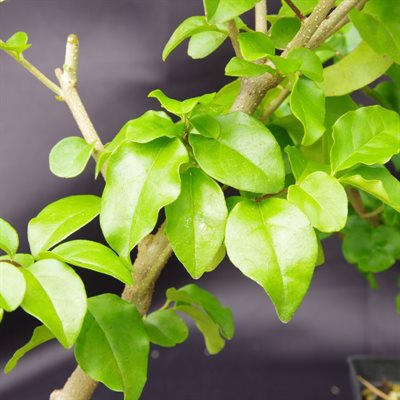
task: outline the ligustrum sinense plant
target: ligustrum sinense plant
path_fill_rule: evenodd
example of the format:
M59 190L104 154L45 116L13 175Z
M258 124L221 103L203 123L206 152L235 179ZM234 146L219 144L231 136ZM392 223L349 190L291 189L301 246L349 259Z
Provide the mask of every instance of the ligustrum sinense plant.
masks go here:
M47 78L24 57L29 46L27 34L19 32L0 44L0 49L12 57L68 106L84 137L68 137L59 142L50 153L50 169L61 178L73 178L83 171L91 155L96 161L95 175L102 175L105 182L102 198L89 194L66 197L49 204L27 224L31 254L18 253L18 234L5 220L0 220L0 248L5 252L0 261L0 305L2 314L20 307L41 322L26 345L17 351L4 369L8 374L27 351L55 337L65 349L74 347L78 366L63 388L52 392L51 400L90 400L99 381L114 391L123 392L126 400L138 400L145 384L150 344L172 347L186 340L189 332L182 314L192 318L204 337L209 354L217 354L234 334L232 313L212 295L194 284L167 290L165 306L148 313L155 284L161 271L173 252L194 280L216 269L227 254L234 266L265 289L281 321L289 322L307 293L315 267L324 262L321 240L336 232L343 240L343 255L373 283L375 274L391 267L400 256L400 184L395 176L400 166L400 2L396 0L286 0L277 15L267 15L266 0L204 0L205 15L189 17L179 25L165 46L163 60L184 40L189 39L188 54L193 58L207 57L229 38L235 54L227 63L225 73L233 81L215 92L179 101L156 89L148 95L157 99L164 111L151 110L127 122L111 142L103 145L79 97L77 88L78 40L74 34L68 37L64 67L56 69L57 84ZM127 284L121 298L109 293L87 299L84 285L75 271L76 266L112 276ZM97 217L107 245L87 240L68 240L69 236ZM351 95L359 90L369 96L374 105L362 107ZM256 28L245 25L240 15L255 8ZM162 208L167 219L154 231ZM139 251L135 262L130 259L133 248Z

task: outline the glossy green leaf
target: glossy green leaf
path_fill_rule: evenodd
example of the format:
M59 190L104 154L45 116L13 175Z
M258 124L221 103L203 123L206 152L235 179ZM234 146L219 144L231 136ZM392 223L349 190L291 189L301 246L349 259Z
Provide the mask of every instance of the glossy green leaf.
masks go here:
M219 136L221 129L220 125L217 119L211 115L207 114L201 114L189 119L191 123L196 132L206 137L216 138Z
M210 316L199 309L190 305L185 305L183 304L176 307L176 310L180 311L184 313L193 319L197 327L204 337L206 348L209 354L213 355L219 353L225 346L225 341L220 334L219 327L210 317Z
M103 194L100 221L103 232L107 241L114 250L125 259L129 259L129 254L135 245L152 231L156 224L159 210L163 207L173 202L178 196L180 192L180 181L179 170L181 165L188 161L187 151L181 142L177 139L161 138L145 144L127 143L122 145L114 152L109 161L106 186Z
M300 62L299 71L303 73L306 77L314 81L318 81L319 82L323 80L323 67L320 60L316 54L312 51L308 49L304 48L294 48L287 54L287 59L291 60L295 60Z
M239 44L242 54L245 60L250 61L254 61L265 57L270 54L274 54L275 48L273 43L270 37L263 33L259 32L243 32L238 35Z
M16 351L12 357L7 363L3 371L7 374L11 372L15 368L22 357L27 353L33 349L48 341L55 339L53 334L46 326L42 325L35 328L33 332L32 336L28 342L22 347Z
M58 142L52 149L49 156L49 164L51 172L55 175L62 178L70 178L75 177L82 173L88 162L92 153L95 144L88 144L82 137L67 137Z
M217 8L213 14L210 18L210 23L221 23L226 22L236 17L253 8L259 0L219 0Z
M378 106L371 106L362 108L347 113L337 120L333 127L333 135L334 143L331 150L331 164L333 173L349 168L359 163L370 165L375 164L383 164L390 160L393 155L400 152L399 128L400 124L400 116L396 113Z
M4 261L0 261L0 308L5 310L9 312L13 311L20 306L23 300L26 290L26 283L23 275L20 269L13 265L9 262Z
M283 199L269 199L260 203L247 200L237 204L229 215L226 231L226 244L228 256L232 262L242 273L262 286L269 296L274 304L279 317L284 322L288 322L300 305L309 287L318 255L318 245L316 236L308 219L299 209Z
M282 58L284 57L278 56L270 55L269 54L268 59L272 61L275 66L276 70L278 70L280 73L284 75L289 74L293 74L294 72L298 71L301 65L301 61L294 59Z
M343 253L346 259L349 263L356 264L361 271L374 273L381 272L391 267L400 256L400 231L392 227L381 225L377 227L373 227L368 222L357 217L352 217L352 219L358 218L345 231L343 243Z
M273 70L270 66L263 64L256 64L242 59L237 57L233 57L228 63L225 68L225 76L242 77L253 77L262 75L268 72L273 72Z
M287 45L294 37L300 28L301 23L297 17L293 18L289 17L281 18L276 21L272 26L270 30L270 36L276 48L281 49L285 49Z
M220 117L221 133L217 139L203 137L198 135L190 135L189 141L193 148L196 159L202 169L216 180L240 190L245 190L256 193L276 193L282 189L284 182L284 165L282 155L278 144L269 130L262 124L247 114L235 112Z
M164 92L159 89L156 89L149 93L148 97L152 98L156 98L165 109L171 113L180 116L182 116L191 112L197 104L208 104L212 101L215 96L215 93L211 93L196 97L187 99L183 101L179 101L171 98L167 96Z
M88 310L75 350L75 356L81 368L94 379L104 384L112 390L124 392L124 400L138 400L147 379L147 370L149 347L149 341L140 315L133 305L112 294L105 294L88 299Z
M385 55L378 54L373 50L363 41L355 50L338 62L324 69L323 80L320 85L326 97L327 96L341 96L353 92L366 86L383 75L393 62L391 58Z
M188 54L191 58L196 59L200 59L206 57L215 51L224 42L227 37L226 33L218 31L203 31L195 34L190 38L188 48Z
M212 101L209 106L214 110L215 110L217 114L224 114L228 112L231 108L240 91L240 79L237 79L224 86L216 93L215 97Z
M213 16L216 11L218 7L220 0L203 0L204 9L207 19L209 19Z
M321 138L325 131L325 127L324 123L325 117L325 98L323 92L316 84L316 83L306 78L299 77L292 90L290 98L290 106L292 111L296 118L300 120L304 128L304 135L302 140L302 144L307 146L311 145Z
M49 249L92 221L100 213L100 198L93 195L78 195L60 199L48 205L34 218L29 222L28 229L28 238L32 254L37 257L41 252Z
M333 177L322 171L317 171L307 176L297 185L290 186L288 192L288 200L296 206L306 214L315 228L323 232L337 232L344 228L347 220L347 215L348 211L347 206L348 202L345 190L341 184Z
M126 284L131 285L133 284L131 273L119 257L109 248L99 243L86 240L74 240L62 244L53 249L50 254L60 260L72 265L88 269L108 275L112 276Z
M49 259L37 261L31 266L25 269L21 269L25 278L27 285L26 293L22 303L22 308L28 313L32 315L42 322L51 331L64 347L69 348L73 346L80 332L85 314L87 305L85 288L79 276L75 273L73 269L66 264L57 260Z
M350 171L338 179L343 183L362 190L377 198L397 211L400 212L400 182L384 167L372 167L360 166Z
M17 56L20 58L24 51L26 51L30 46L31 48L31 44L28 44L28 35L24 32L17 32L11 36L4 44L4 42L0 43L0 48L1 50L10 51L17 53Z
M19 245L19 240L18 235L15 229L8 222L1 218L0 219L0 250L4 250L11 259L16 253L18 249Z
M180 195L175 202L166 207L167 228L166 233L176 256L182 263L191 276L195 279L200 278L208 269L212 268L214 260L223 242L227 214L227 210L223 193L219 185L198 168L191 168L182 175L182 186Z
M398 63L400 63L400 29L399 25L400 13L400 3L396 0L370 0L365 6L362 11L354 10L351 13L351 20L354 24L362 37L378 54L385 54L389 56ZM374 29L370 29L373 25Z
M187 339L189 332L185 321L172 310L159 310L150 314L143 319L144 326L150 341L153 343L163 347L173 347L183 342Z

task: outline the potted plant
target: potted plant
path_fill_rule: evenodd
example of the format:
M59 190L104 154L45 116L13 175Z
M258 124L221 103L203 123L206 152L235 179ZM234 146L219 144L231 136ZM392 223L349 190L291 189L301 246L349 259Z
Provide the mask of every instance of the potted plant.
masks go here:
M194 320L210 354L217 354L234 334L232 313L212 295L195 284L167 289L165 305L149 313L156 280L173 252L194 280L218 267L225 254L244 275L264 287L283 323L290 321L307 292L316 266L324 263L322 240L333 233L342 236L344 256L372 282L374 274L390 268L400 256L400 184L394 174L399 167L400 138L399 91L400 36L398 31L399 5L396 1L356 0L284 1L278 14L268 16L266 0L204 0L204 15L190 17L180 24L164 47L163 60L187 38L191 58L204 58L218 48L226 39L231 41L235 54L226 65L225 74L234 79L218 91L179 101L156 89L148 95L158 100L163 111L151 110L126 123L110 143L103 144L81 100L77 87L79 41L75 34L68 37L63 68L56 68L57 84L36 68L24 55L30 46L26 32L18 32L0 43L0 49L14 59L68 106L83 136L65 138L54 147L49 156L51 172L63 178L75 177L84 170L91 156L96 160L96 176L102 175L106 183L101 198L90 194L65 197L48 205L27 225L31 254L18 253L18 234L8 222L0 219L0 247L5 253L0 260L0 314L21 308L44 324L34 330L31 340L9 360L4 370L9 373L28 350L55 338L66 348L74 347L78 367L64 386L51 394L51 400L89 400L99 382L133 400L139 398L147 377L147 366L150 343L171 348L185 340L189 332L182 314ZM87 299L84 286L74 267L87 268L113 277L127 284L121 298L107 293ZM68 239L71 235L98 217L107 246L93 241ZM364 107L350 96L361 90L377 103ZM243 22L240 15L253 9L257 18L254 30ZM161 210L165 210L166 221L156 228ZM137 258L132 264L131 253L137 247ZM373 23L380 35L370 34ZM389 79L374 85L383 74Z

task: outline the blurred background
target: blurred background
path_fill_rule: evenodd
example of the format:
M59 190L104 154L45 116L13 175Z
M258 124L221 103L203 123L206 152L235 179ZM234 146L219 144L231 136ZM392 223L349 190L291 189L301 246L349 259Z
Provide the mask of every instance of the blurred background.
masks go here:
M380 290L372 290L353 266L346 264L340 252L340 240L333 238L324 242L327 263L317 269L308 295L292 322L287 325L280 323L268 298L261 287L245 278L226 259L217 270L201 279L199 284L212 292L233 310L236 323L236 335L219 356L206 356L202 337L193 328L188 342L174 349L153 348L150 361L148 382L141 399L188 400L234 400L285 399L308 400L350 399L346 357L353 354L400 355L400 322L395 309L396 269L379 276ZM206 60L194 61L187 57L185 46L180 46L163 64L160 52L173 30L185 17L202 14L201 0L9 0L0 5L0 36L3 40L19 30L28 32L32 46L25 56L51 78L55 67L62 66L66 36L73 32L79 36L81 44L79 78L81 95L104 143L109 141L127 120L137 117L149 108L159 109L156 102L146 97L149 91L158 88L179 99L217 90L228 81L224 74L224 66L233 53L228 43ZM0 52L0 216L14 225L21 235L21 251L27 251L26 224L48 203L67 195L92 193L101 194L104 182L93 180L94 162L80 178L65 181L52 175L48 168L48 152L62 137L80 134L65 105L54 100L54 96L9 57ZM0 399L21 400L44 400L54 388L61 387L75 365L72 353L51 342L29 354L9 376L0 373ZM28 340L37 321L20 311L6 315L0 327L0 368L16 349ZM154 300L155 308L163 303L166 287L179 287L191 281L181 265L173 258L162 274ZM80 270L89 295L111 292L120 293L123 285L105 276ZM102 241L97 220L75 236ZM121 394L113 393L102 387L96 393L93 399L123 399ZM270 10L277 9L279 2L270 0Z

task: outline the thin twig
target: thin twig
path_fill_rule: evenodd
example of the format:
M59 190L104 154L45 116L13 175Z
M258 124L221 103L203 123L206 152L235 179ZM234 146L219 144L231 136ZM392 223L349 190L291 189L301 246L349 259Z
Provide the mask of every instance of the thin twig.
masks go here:
M236 55L238 58L242 58L242 56L238 39L239 31L236 24L235 20L231 20L227 22L228 33L234 50Z
M260 119L262 122L266 122L267 120L279 107L290 94L291 93L289 89L285 88L283 88L276 98L275 97L264 111Z
M298 18L302 21L306 18L301 11L292 1L293 0L284 0L286 4L290 7Z
M267 33L267 0L262 0L257 3L256 2L255 11L255 30L258 32Z
M366 210L360 194L358 190L354 189L347 189L346 192L348 196L349 201L353 208L356 213L362 218L370 222L374 226L380 226L380 219L378 215L381 211L377 213L377 211L379 208L370 213L369 214Z
M357 380L369 390L377 396L384 400L391 400L391 397L387 395L387 394L383 392L368 381L359 375L357 376Z

